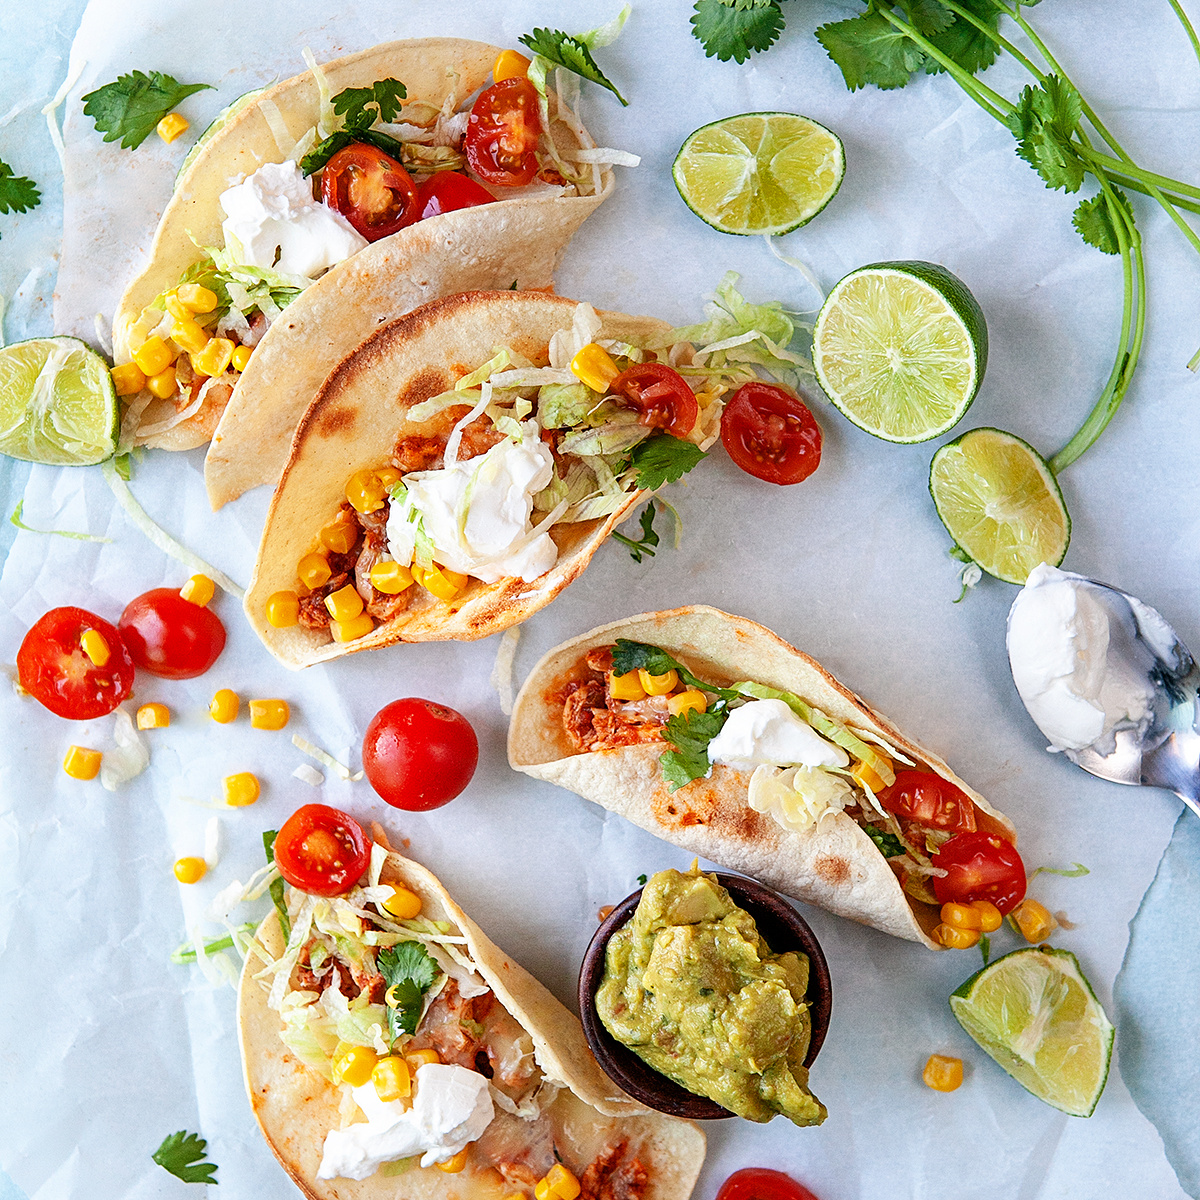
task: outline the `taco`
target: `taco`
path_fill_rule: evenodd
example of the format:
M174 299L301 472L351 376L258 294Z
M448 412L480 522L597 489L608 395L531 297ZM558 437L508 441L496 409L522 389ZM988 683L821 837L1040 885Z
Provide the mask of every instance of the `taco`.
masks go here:
M756 877L782 892L899 937L939 949L939 887L957 886L958 875L938 865L938 857L983 841L1005 863L1015 862L1013 885L1025 889L1013 826L934 754L918 746L813 660L758 624L705 606L692 606L609 623L551 650L533 669L515 701L508 741L509 764L529 775L558 784L715 863ZM986 891L962 899L991 899Z
M612 190L611 153L596 149L573 108L576 91L549 90L543 99L523 76L484 88L500 49L456 38L391 42L324 64L294 78L245 96L220 115L186 160L156 234L147 264L123 295L112 324L115 363L142 362L147 386L124 397L123 442L186 450L209 442L228 408L206 476L216 508L248 488L278 480L297 421L332 367L383 323L439 296L479 287L551 288L557 258L579 225ZM519 154L501 161L486 131L509 117L525 139ZM153 337L163 340L149 355L134 356Z
M285 940L278 911L262 923L240 979L238 1005L239 1037L247 1091L264 1136L286 1171L310 1200L394 1198L485 1200L531 1196L538 1185L553 1198L579 1194L581 1200L687 1200L703 1162L705 1137L693 1124L643 1110L607 1078L589 1053L578 1019L486 937L427 869L368 841L371 865L362 880L340 896L317 896L289 887L279 902L289 921Z
M436 301L384 327L338 365L303 418L270 509L244 608L269 651L292 669L393 642L480 638L505 629L540 609L581 573L609 533L643 497L695 465L718 435L722 398L738 368L694 366L691 343L672 344L670 327L649 318L603 313L565 298L509 291L472 293Z

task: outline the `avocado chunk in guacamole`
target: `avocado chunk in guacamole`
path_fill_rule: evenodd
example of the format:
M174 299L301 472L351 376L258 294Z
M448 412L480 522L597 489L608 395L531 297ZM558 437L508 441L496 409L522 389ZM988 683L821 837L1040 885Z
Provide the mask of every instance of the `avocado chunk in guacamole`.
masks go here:
M803 1064L812 1028L805 998L809 973L808 957L799 951L774 955L759 933L753 917L735 904L714 876L701 873L695 865L687 874L672 869L657 873L648 881L632 919L613 934L607 946L603 981L596 995L597 1012L609 1033L660 1074L748 1119L764 1123L780 1112L801 1127L822 1123L827 1110L808 1090L808 1073Z

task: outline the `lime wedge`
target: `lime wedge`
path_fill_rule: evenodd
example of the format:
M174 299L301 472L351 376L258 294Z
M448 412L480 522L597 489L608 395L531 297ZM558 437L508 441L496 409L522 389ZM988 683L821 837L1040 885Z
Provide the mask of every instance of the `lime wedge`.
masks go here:
M701 219L722 232L741 235L784 234L807 223L829 203L841 184L845 167L842 143L834 133L811 119L791 113L769 112L737 115L706 125L688 136L674 160L672 176L684 202Z
M83 342L70 336L27 340L0 350L0 453L23 460L52 465L89 465L108 459L115 450L119 425L117 398L107 363Z
M942 435L961 419L977 393L986 367L988 343L985 317L967 287L947 269L932 263L908 261L867 265L849 274L834 287L819 313L813 336L813 361L819 383L836 407L854 424L876 436L895 443L915 443Z
M1108 1076L1115 1031L1072 953L1048 948L1026 947L1001 957L971 977L949 998L952 1011L966 1032L1007 1072L1036 1097L1069 1114L1086 1117L1094 1111Z
M970 430L938 450L931 463L929 486L939 517L957 544L985 571L1002 580L1023 586L1032 568L1043 562L1056 566L1063 560L1070 540L1071 523L1059 486L1044 459L1029 445L1013 435L990 427Z

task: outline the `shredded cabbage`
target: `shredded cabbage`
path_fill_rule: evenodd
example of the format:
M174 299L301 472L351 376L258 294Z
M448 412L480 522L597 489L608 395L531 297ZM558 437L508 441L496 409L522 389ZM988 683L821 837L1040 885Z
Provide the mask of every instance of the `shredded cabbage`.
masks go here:
M783 769L764 763L755 769L749 785L748 804L754 810L771 816L783 828L799 832L809 829L826 818L842 811L855 797L852 787L842 778L816 767L795 767Z
M580 349L594 341L601 330L602 321L591 305L586 303L580 303L575 307L571 330L558 330L552 335L548 350L550 365L555 368L569 371L571 361Z
M622 410L610 419L597 426L573 430L562 437L559 443L559 453L593 457L625 453L655 431L637 419L637 414L627 410Z
M115 723L113 733L117 748L103 753L100 771L100 780L106 790L115 791L120 785L137 776L148 766L150 759L149 750L139 734L127 704L122 704L114 712Z
M327 138L336 130L341 123L333 108L329 82L323 70L316 60L310 48L306 46L302 51L302 55L313 76L317 86L319 95L319 117L317 125L321 138Z
M320 747L297 734L293 734L291 739L294 746L303 753L316 760L335 772L342 779L348 781L357 781L363 779L363 772L352 773L349 768L344 765Z
M490 681L499 698L502 715L511 716L513 709L514 691L513 668L517 646L520 638L521 630L519 625L510 628L502 635Z

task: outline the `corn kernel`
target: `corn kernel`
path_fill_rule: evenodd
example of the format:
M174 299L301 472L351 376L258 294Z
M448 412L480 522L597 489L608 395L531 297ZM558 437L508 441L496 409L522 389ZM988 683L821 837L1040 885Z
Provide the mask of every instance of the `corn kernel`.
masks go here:
M580 349L570 362L570 370L579 380L598 393L607 392L610 383L620 374L620 370L607 351L595 343L589 343Z
M200 881L205 875L207 871L207 865L204 859L196 856L186 856L176 860L173 869L174 875L179 882L185 884L194 884Z
M348 553L355 545L358 535L355 525L345 520L335 520L322 527L318 536L321 544L325 549L335 553Z
M332 573L327 559L319 553L310 553L300 559L297 570L300 581L311 590L324 585L330 578Z
M95 779L99 772L102 758L101 752L75 745L71 745L68 750L63 763L63 769L68 776L81 780L87 781Z
M295 593L290 591L279 591L272 594L266 602L265 609L268 622L274 628L285 628L293 626L298 623L300 608L299 599Z
M175 367L171 365L149 378L146 385L153 395L160 399L168 399L174 395L178 387L177 375Z
M560 1200L576 1200L580 1193L581 1189L579 1181L572 1172L560 1163L556 1163L550 1169L545 1178L553 1194Z
M641 684L639 671L635 670L622 675L612 674L609 680L609 688L614 699L629 701L636 701L644 699L646 694Z
M702 692L695 689L688 689L683 692L669 696L667 702L667 706L671 715L680 716L692 711L705 712L707 707L707 702Z
M383 908L391 915L399 919L413 919L421 912L422 902L419 896L408 888L393 885L392 890L392 897L382 902Z
M959 1058L934 1054L929 1057L922 1073L923 1080L929 1088L943 1092L953 1092L963 1083L963 1064Z
M505 49L498 56L493 67L493 80L497 83L509 78L525 77L531 64L530 59L519 52L511 49Z
M105 638L98 630L88 629L82 634L80 639L81 647L95 667L102 667L107 664L111 656L111 650Z
M193 313L209 313L214 311L218 304L218 295L210 289L198 284L182 284L176 290L176 294L180 303L184 308Z
M437 1052L431 1048L410 1051L403 1056L415 1076L421 1066L440 1063L441 1059Z
M980 938L980 931L974 930L959 929L943 923L934 928L933 939L948 948L959 949L967 949L977 944Z
M858 783L860 787L869 788L872 793L877 794L890 785L879 772L874 765L863 760L855 760L851 770L851 776Z
M448 1174L456 1174L463 1171L467 1160L469 1147L465 1147L451 1158L443 1162L438 1162L434 1165L441 1171Z
M393 595L401 593L416 582L409 568L400 563L390 560L378 561L371 569L369 578L373 587L384 594Z
M135 395L146 386L147 378L145 374L135 362L128 362L112 368L111 373L115 390L119 396Z
M1036 944L1044 940L1058 927L1058 922L1044 905L1032 898L1025 898L1013 911L1012 916L1022 934L1028 942Z
M415 565L411 569L414 579L439 599L447 602L455 598L462 589L467 577L437 566L425 570Z
M638 669L639 680L644 691L648 696L668 695L677 687L679 681L677 672L672 669L661 675L653 675L644 669Z
M335 1053L332 1065L332 1076L335 1084L347 1083L354 1087L361 1086L370 1080L380 1058L368 1047L341 1043Z
M943 923L957 930L964 931L982 931L982 924L983 914L971 904L950 902L942 906L940 915Z
M171 143L189 128L189 122L180 114L176 112L170 112L157 122L156 130L160 138L166 143Z
M183 304L176 291L170 291L164 294L164 305L167 312L178 320L189 320L193 315L192 311Z
M250 361L252 352L252 348L245 345L236 345L231 356L231 365L236 372L244 372Z
M242 772L225 777L223 783L225 802L229 807L244 807L253 804L260 797L260 786L257 778L252 772Z
M346 485L345 492L346 500L357 512L368 513L376 511L383 506L386 491L373 470L360 470L352 475Z
M170 713L166 705L158 702L151 702L140 706L137 711L136 722L138 730L145 730L170 727Z
M190 354L190 360L195 371L199 374L214 377L222 375L229 368L235 344L229 339L221 337L212 337L199 352Z
M180 591L181 598L200 607L206 607L211 601L215 593L215 582L207 576L202 574L197 574L188 579Z
M401 472L393 467L389 466L376 470L376 476L385 491L402 478Z
M287 701L280 699L250 699L249 706L251 727L255 729L274 730L282 729L288 724L290 717L290 708Z
M331 621L330 631L334 641L341 643L345 643L360 639L374 630L374 623L370 615L365 612L347 621Z
M214 721L223 724L230 723L237 717L240 703L237 694L230 689L218 689L212 698L209 707L210 715Z
M534 1194L535 1200L550 1200L551 1194L550 1185L546 1179L542 1178L535 1183Z
M411 1095L411 1073L408 1065L401 1057L389 1056L380 1060L372 1071L371 1079L378 1097L384 1103L407 1098Z
M971 906L979 912L981 921L980 928L983 933L989 934L999 929L1003 921L1003 917L996 906L987 900L977 900L971 902Z
M324 604L329 614L334 621L341 622L352 620L362 613L364 604L361 596L352 584L347 584L341 588L325 597Z
M134 354L134 362L146 377L152 377L166 369L175 360L175 355L160 336L152 336L145 341Z
M177 318L171 328L170 336L172 341L182 350L194 356L204 349L208 342L211 335L190 316L181 319ZM202 371L205 375L210 373Z

